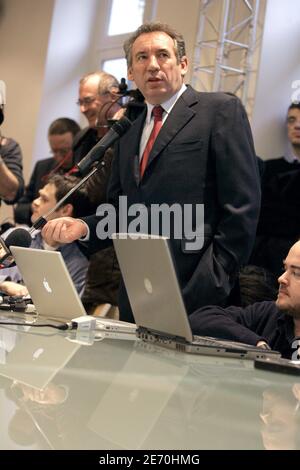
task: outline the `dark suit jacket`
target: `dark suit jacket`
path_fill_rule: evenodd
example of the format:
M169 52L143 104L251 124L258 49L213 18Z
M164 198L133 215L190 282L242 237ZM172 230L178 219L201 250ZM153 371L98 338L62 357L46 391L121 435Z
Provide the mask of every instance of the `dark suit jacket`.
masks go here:
M282 264L292 245L299 239L300 233L300 164L297 162L289 163L283 158L268 160L264 162L265 169L262 181L262 198L261 209L257 231L257 235L254 248L250 262L269 270L277 277L282 274Z
M213 303L223 305L231 289L241 264L247 262L254 240L260 204L260 184L256 159L251 132L246 113L239 100L234 96L221 93L199 93L189 87L178 100L164 124L152 149L142 182L139 178L139 144L146 113L142 114L133 124L128 133L124 135L117 145L108 192L108 201L117 207L119 195L127 195L129 205L143 202L149 209L151 204L205 204L205 240L203 248L196 252L185 252L185 239L171 239L171 247L188 314L202 306ZM119 304L121 319L130 321L133 319L125 288L121 285ZM99 219L91 217L86 219L91 231L90 249L96 249L104 245L96 236L96 226Z

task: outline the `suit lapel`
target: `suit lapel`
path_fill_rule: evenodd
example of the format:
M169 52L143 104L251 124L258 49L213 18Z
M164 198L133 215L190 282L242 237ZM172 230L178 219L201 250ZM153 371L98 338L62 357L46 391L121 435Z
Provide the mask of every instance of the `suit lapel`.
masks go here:
M182 94L176 103L161 129L161 130L154 144L149 157L146 172L153 160L155 160L164 149L173 139L188 122L194 117L195 113L190 107L198 101L198 96L194 92L189 86L186 91Z

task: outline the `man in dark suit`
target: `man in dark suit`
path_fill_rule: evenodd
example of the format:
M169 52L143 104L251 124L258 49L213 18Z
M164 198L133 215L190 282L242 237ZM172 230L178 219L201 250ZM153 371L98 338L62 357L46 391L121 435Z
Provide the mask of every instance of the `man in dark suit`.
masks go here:
M178 227L171 228L171 245L178 276L188 313L203 305L214 303L225 304L241 264L247 262L254 239L260 203L260 186L255 153L250 128L244 108L235 96L221 93L199 93L183 83L188 65L183 37L168 26L157 23L148 23L140 27L124 45L128 66L128 78L134 81L145 97L147 109L134 123L128 133L123 136L116 147L108 192L108 201L118 208L118 196L126 196L128 207L141 202L149 211L154 204L165 204L169 206L177 202L183 209L185 204L204 204L204 244L202 248L191 251L187 249L188 234L179 240L172 236ZM97 239L96 229L100 218L92 217L82 221L67 219L51 222L45 226L43 232L46 239L67 242L89 235L90 249L102 247L107 241ZM133 319L125 288L122 283L119 298L120 318L131 322ZM145 163L146 149L159 119L161 128ZM152 117L152 111L158 104L163 108L161 118ZM201 225L202 221L193 219L193 228Z
M51 150L51 157L37 161L33 170L29 183L26 187L25 192L15 208L14 215L16 223L30 225L32 212L31 203L38 197L40 189L44 187L50 177L55 174L64 174L69 171L72 165L73 159L72 147L74 138L80 130L79 126L73 119L67 118L59 118L51 123L48 132L48 139Z

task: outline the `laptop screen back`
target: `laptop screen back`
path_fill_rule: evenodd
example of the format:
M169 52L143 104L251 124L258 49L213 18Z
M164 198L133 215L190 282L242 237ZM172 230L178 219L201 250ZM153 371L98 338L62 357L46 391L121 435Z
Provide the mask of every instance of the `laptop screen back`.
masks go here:
M22 275L25 284L33 301L39 316L66 321L86 314L86 313L60 252L20 247L10 247L17 265Z
M167 238L147 235L136 236L132 238L125 234L116 234L113 240L132 310L137 326L161 333L184 338L189 342L194 339L190 327L168 244Z

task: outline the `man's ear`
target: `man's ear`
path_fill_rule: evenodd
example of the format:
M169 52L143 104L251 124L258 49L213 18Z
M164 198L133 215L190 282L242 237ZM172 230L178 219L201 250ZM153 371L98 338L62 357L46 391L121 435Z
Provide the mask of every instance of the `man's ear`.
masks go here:
M62 207L61 210L61 216L64 217L72 217L73 213L73 205L69 203L68 203Z
M134 79L131 65L129 68L128 66L127 72L127 76L128 80L133 81Z
M181 71L181 75L183 78L186 74L188 70L188 60L187 56L183 56L180 60Z

